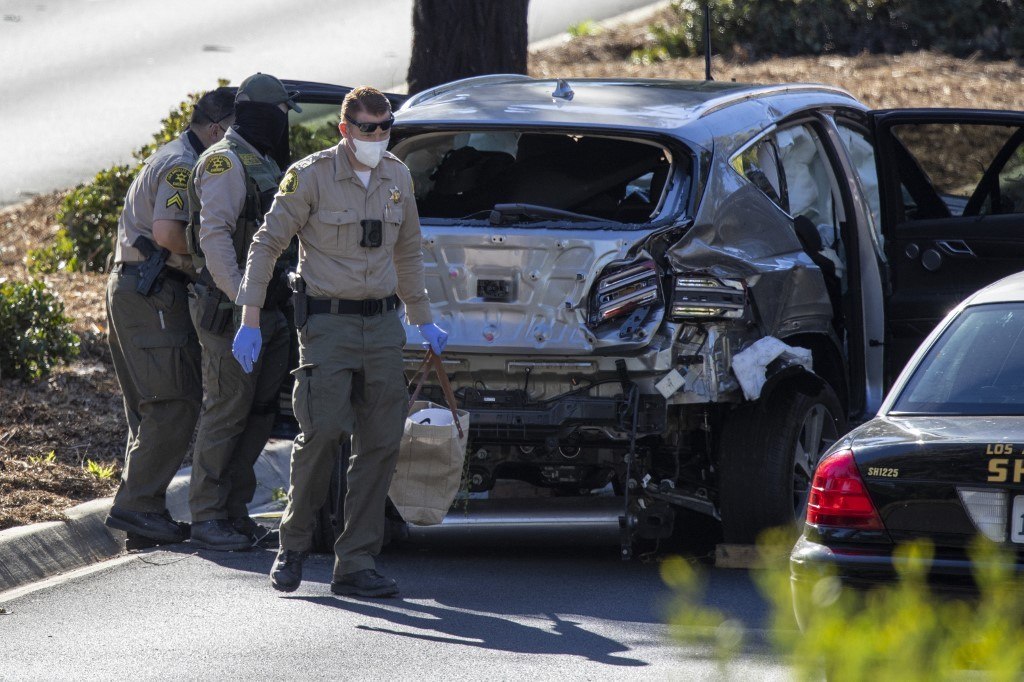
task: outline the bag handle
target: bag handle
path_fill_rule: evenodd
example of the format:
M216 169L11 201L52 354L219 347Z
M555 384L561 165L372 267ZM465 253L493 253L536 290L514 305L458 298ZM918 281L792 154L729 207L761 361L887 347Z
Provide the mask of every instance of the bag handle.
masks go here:
M417 370L413 380L417 382L409 403L409 408L407 415L411 414L413 405L417 399L424 383L429 375L431 368L435 371L445 399L452 414L454 423L457 429L460 439L464 438L463 430L456 409L456 400L440 356L434 353L432 349L428 349L423 362Z

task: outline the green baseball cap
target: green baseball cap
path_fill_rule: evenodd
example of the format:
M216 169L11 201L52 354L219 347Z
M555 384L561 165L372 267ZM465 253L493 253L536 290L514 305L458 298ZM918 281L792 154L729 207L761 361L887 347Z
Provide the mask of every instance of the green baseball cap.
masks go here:
M293 99L299 95L298 91L288 92L280 80L269 74L257 73L246 78L239 86L235 98L236 102L254 101L275 104L286 103L289 108L301 113L301 108Z

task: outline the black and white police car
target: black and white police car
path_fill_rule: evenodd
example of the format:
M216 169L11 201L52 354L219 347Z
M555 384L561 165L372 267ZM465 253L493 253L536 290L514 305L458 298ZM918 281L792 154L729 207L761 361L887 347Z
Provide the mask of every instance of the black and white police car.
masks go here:
M833 571L848 586L867 587L895 579L893 550L899 543L925 538L934 543L935 553L930 572L931 582L941 589L972 589L972 566L966 550L978 534L1015 550L1019 562L1024 545L1024 276L1023 272L1006 278L972 295L946 317L916 352L890 391L876 417L844 436L824 455L816 469L809 498L804 533L791 553L791 573L796 597L806 585ZM798 615L808 607L797 598Z

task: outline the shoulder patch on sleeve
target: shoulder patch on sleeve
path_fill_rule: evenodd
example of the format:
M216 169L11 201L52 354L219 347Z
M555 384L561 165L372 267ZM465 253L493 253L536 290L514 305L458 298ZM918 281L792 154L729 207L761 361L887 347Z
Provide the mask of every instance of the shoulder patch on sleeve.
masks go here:
M282 179L279 188L280 192L285 195L293 193L296 191L299 185L299 178L297 172L293 169L289 169Z
M214 175L221 174L231 169L233 165L229 157L223 154L216 154L209 157L206 161L204 168L205 171Z
M168 171L165 177L166 182L173 188L179 190L183 190L187 189L188 183L191 173L191 169L186 166L175 166Z

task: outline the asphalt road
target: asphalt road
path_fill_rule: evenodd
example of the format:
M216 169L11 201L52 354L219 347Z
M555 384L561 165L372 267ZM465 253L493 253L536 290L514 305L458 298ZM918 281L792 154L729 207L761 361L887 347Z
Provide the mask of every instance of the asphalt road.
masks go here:
M352 85L367 83L387 87L404 82L411 48L411 0L325 2L321 0L228 0L220 2L181 0L171 3L139 0L0 0L0 146L6 159L0 166L0 205L79 182L111 164L130 162L132 151L147 143L168 111L192 91L214 88L219 77L236 84L257 70L280 77ZM651 4L652 0L531 0L529 10L530 41L538 41L564 32L569 25L585 19L602 19Z
M722 672L710 649L675 644L664 622L670 595L653 563L619 561L614 547L564 549L507 547L484 550L407 547L382 555L379 568L400 581L402 599L366 600L333 597L329 591L331 559L321 554L307 561L305 582L293 595L281 595L270 589L267 576L274 554L268 550L241 553L195 552L183 544L175 549L143 552L100 572L67 580L2 604L11 614L0 616L0 679L391 679L400 680L513 679L722 679ZM717 570L710 572L707 601L757 631L767 620L766 606L744 571ZM747 652L724 672L728 679L787 679L788 671L756 634L748 639Z

